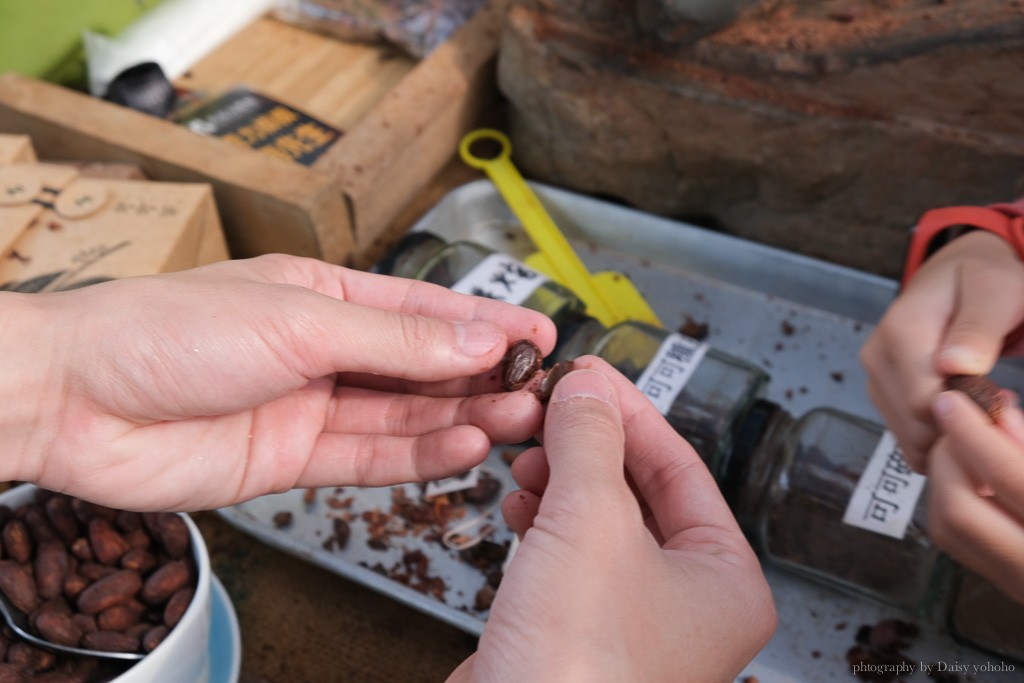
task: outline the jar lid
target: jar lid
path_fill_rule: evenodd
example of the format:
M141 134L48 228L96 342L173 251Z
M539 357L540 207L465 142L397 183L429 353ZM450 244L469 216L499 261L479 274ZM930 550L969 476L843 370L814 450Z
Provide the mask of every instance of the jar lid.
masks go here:
M751 458L761 444L762 438L773 423L777 415L786 413L779 404L763 399L758 399L751 406L743 420L738 424L732 436L732 447L723 466L723 473L719 486L726 500L732 508L735 496L746 478Z
M388 275L409 270L405 267L407 259L421 248L430 245L435 245L439 248L445 244L445 240L433 233L426 231L416 231L408 233L396 242L392 247L373 268L372 272Z

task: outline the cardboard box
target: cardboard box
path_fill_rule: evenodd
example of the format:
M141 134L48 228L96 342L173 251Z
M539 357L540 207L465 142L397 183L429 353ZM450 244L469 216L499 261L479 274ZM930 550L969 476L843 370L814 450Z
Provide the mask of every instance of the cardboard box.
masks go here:
M108 279L180 270L228 258L228 253L209 185L120 180L82 176L78 168L69 165L34 163L0 163L0 290L38 292L70 289Z
M16 74L0 75L0 131L31 135L41 158L129 162L139 165L149 178L166 181L207 183L212 186L232 256L240 258L273 251L316 257L338 263L347 262L375 243L406 204L454 157L460 139L498 99L494 78L498 36L508 0L494 0L458 30L449 41L418 63L405 62L391 50L368 46L352 46L265 18L256 22L195 66L181 83L197 89L244 85L279 99L342 130L342 136L309 167L192 132L179 125Z

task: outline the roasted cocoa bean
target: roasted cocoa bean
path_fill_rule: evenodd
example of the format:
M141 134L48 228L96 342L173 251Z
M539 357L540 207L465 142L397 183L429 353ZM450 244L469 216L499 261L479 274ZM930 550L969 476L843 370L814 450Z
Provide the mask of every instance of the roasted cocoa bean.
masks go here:
M59 540L59 536L51 523L42 505L38 504L34 504L27 507L22 518L37 545L50 541Z
M187 525L179 515L172 513L161 513L158 519L158 532L157 536L164 549L171 558L180 559L188 555L190 548L190 537Z
M502 381L502 388L506 391L514 391L523 387L541 367L543 357L538 347L531 340L520 340L515 342L509 347L503 360Z
M7 662L19 665L28 673L33 674L53 666L56 659L55 653L35 647L23 642L15 642L7 649Z
M70 550L75 557L84 562L93 562L95 559L91 546L88 539L84 537L77 538L71 543Z
M38 591L34 582L27 570L13 560L1 560L0 565L0 590L4 593L14 606L26 614L31 613L39 603Z
M29 679L26 673L24 673L23 668L18 664L4 663L0 664L0 683L27 683Z
M135 652L139 650L140 644L140 639L121 632L97 630L82 636L82 646L91 649L109 652Z
M115 527L121 532L126 533L143 528L142 514L138 512L122 510L119 510L115 517Z
M131 550L132 549L150 549L153 544L152 538L144 527L136 530L130 531L123 535Z
M144 575L157 566L158 562L156 556L144 548L131 548L121 557L120 566L125 569L133 569Z
M22 519L13 518L4 525L2 533L2 538L7 557L21 563L26 563L30 561L34 550L34 545L28 527Z
M152 652L166 637L170 633L170 628L165 625L159 625L150 629L143 635L142 640L143 650L147 653Z
M93 582L110 575L118 571L118 567L105 565L95 562L83 562L78 567L77 572L91 582Z
M107 519L112 522L115 519L117 510L76 498L72 498L70 502L73 511L81 523L86 524L94 517L102 517Z
M83 630L72 618L70 614L65 614L50 610L39 615L35 622L35 629L47 640L53 643L77 647L83 635Z
M63 589L64 596L70 600L76 600L81 593L91 582L90 580L77 573L68 573L65 579Z
M190 587L186 587L178 590L169 598L163 612L163 620L164 624L171 628L177 625L191 603L195 591Z
M131 570L119 570L114 573L100 579L81 592L76 603L79 609L83 612L94 615L112 606L126 602L133 598L142 588L143 583L139 573Z
M42 615L52 613L63 614L69 616L72 614L71 606L62 598L52 600L48 600L40 603L34 611L29 616L29 623L32 628L35 628L36 622Z
M54 496L47 500L44 507L51 524L65 544L72 544L80 534L80 525L71 508L70 500L65 496Z
M63 592L65 580L69 572L69 555L63 543L57 539L43 543L39 546L34 563L35 579L40 597L47 600L60 596Z
M117 531L109 520L101 517L95 517L88 522L88 537L93 554L97 561L108 566L114 566L130 547L121 534Z
M164 603L176 592L188 584L190 576L188 564L183 560L173 560L156 569L146 580L141 595L143 601L151 605L160 605Z
M138 622L143 611L126 603L112 606L106 609L96 615L96 623L99 630L114 631L124 631Z
M81 630L83 634L99 630L94 616L78 612L71 616L71 618L75 625Z

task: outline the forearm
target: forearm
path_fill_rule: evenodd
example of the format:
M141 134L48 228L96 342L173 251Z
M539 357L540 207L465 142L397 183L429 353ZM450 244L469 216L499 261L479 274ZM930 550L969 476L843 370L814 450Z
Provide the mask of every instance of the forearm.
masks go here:
M46 295L0 292L0 403L0 481L28 480L38 471L44 455L57 431L53 417L59 413L61 403L59 357L62 353L55 332L60 328L47 313Z

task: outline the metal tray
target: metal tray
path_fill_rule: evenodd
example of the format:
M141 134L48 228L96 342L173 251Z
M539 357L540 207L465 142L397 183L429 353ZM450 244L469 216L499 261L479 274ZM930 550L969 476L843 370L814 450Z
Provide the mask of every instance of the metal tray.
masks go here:
M897 285L893 281L546 186L531 183L547 209L591 270L613 269L629 275L670 330L682 325L687 318L709 325L709 344L762 365L773 375L766 395L797 417L815 406L831 406L880 422L865 392L865 377L858 360L858 350L893 297ZM481 633L488 613L474 608L474 596L485 581L484 574L424 535L393 537L388 551L368 548L367 525L358 520L351 523L351 537L344 551L325 549L333 518L341 513L325 502L352 498L350 511L389 510L393 490L351 488L319 491L317 501L308 506L302 490L267 496L218 511L226 520L270 544L352 579L476 635ZM955 643L943 631L940 617L928 620L830 590L766 566L779 611L778 633L743 674L771 682L847 680L851 677L845 658L859 626L894 616L914 621L923 629L907 656L929 663L983 664L992 659ZM530 249L529 240L490 181L476 181L452 191L413 227L452 239L467 238L523 257ZM441 577L447 587L442 599L388 578L371 567L398 567L404 551L419 549L430 559L430 574ZM487 468L502 481L502 496L514 486L501 457L502 448L496 448L487 459ZM1024 388L1024 369L1008 363L994 373L1005 387ZM509 544L512 536L495 508L489 513L496 530L490 541ZM291 511L294 522L286 529L274 526L275 513ZM417 485L402 486L410 497L419 496ZM488 512L476 506L467 506L469 516ZM920 671L903 680L928 680ZM975 674L972 680L985 681L984 674Z

